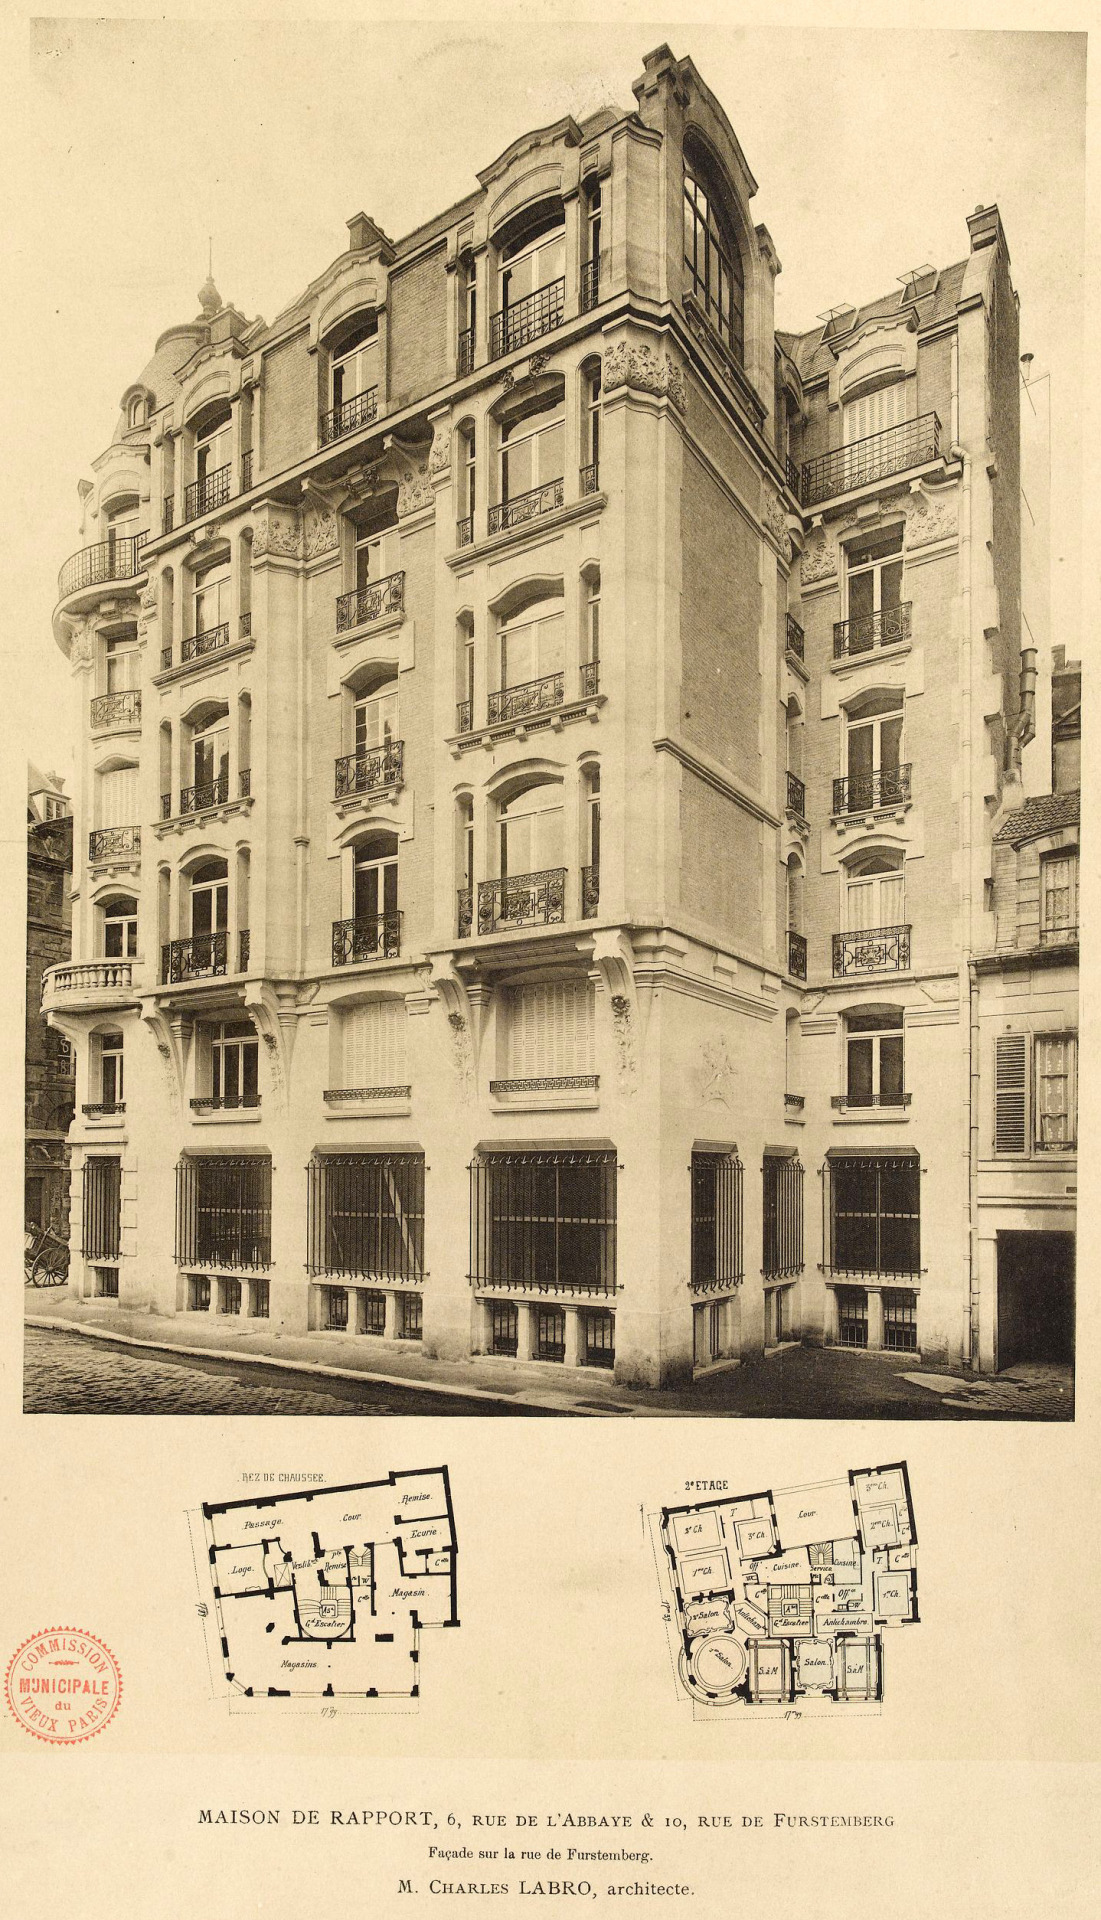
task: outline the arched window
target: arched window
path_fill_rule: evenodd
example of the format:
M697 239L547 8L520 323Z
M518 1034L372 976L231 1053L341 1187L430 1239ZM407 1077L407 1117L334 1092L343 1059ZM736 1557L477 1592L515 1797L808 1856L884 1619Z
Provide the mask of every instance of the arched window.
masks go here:
M382 536L397 524L397 490L393 486L379 493L351 516L351 583L359 594L366 592L384 573L382 561Z
M95 1053L98 1057L99 1102L107 1112L120 1112L124 1106L124 1045L123 1034L116 1030L101 1032L96 1038Z
M231 564L227 553L194 575L192 593L192 614L190 644L193 651L204 651L217 644L228 644L231 607Z
M463 733L471 731L474 723L475 677L475 647L473 614L465 610L459 617L456 628L456 732Z
M355 846L353 860L353 914L357 921L377 921L382 917L396 914L398 906L398 843L396 833L380 832L369 836Z
M130 431L145 424L146 418L146 400L140 393L131 397L127 409L127 426Z
M591 764L583 770L583 800L584 808L581 889L581 903L582 917L595 917L598 911L600 880L601 815L601 771L599 765Z
M504 423L500 430L499 499L501 507L542 490L557 489L557 497L531 504L537 512L561 503L561 488L564 471L564 395L559 392L539 395ZM503 519L502 525L514 524L515 515Z
M218 934L224 935L228 925L228 868L226 860L215 860L204 863L191 872L189 882L190 929L192 938L203 941Z
M583 596L581 638L581 670L580 689L582 697L593 697L599 691L600 671L600 635L601 579L599 566L586 567L582 577Z
M859 812L881 805L888 805L909 797L909 768L900 765L904 700L903 689L874 689L849 702L844 709L846 777L839 782L835 812Z
M499 806L499 859L501 876L525 875L561 866L563 847L563 794L561 783L548 781L529 786Z
M181 813L186 814L208 806L224 804L229 796L229 718L226 703L206 705L193 716L190 727L191 784L181 795Z
M470 544L474 536L474 519L477 503L477 452L476 429L473 421L466 421L459 426L457 436L458 463L457 476L458 493L457 542L459 546Z
M472 929L474 874L474 816L472 795L459 795L456 807L456 837L455 854L458 938L468 937Z
M592 180L585 189L583 200L584 220L582 238L583 257L582 261L580 306L583 313L599 304L600 287L602 200L600 180Z
M505 721L560 705L564 697L564 599L559 595L531 600L514 612L499 618L497 633L498 690L489 695L489 721Z
M497 238L499 297L499 311L492 317L492 351L495 358L547 333L562 322L564 304L565 234L564 210L561 201L556 200L520 214Z
M108 636L104 644L104 666L105 692L112 693L131 690L139 686L140 668L140 656L135 628L128 628L118 633Z
M368 423L376 416L379 375L378 315L373 313L356 315L333 332L327 343L329 359L329 410L322 418L322 443Z
M580 479L580 490L583 495L598 490L601 447L601 364L599 360L586 363L582 370L582 412L581 425L582 465Z
M398 712L398 681L396 675L389 674L369 690L356 695L353 712L354 735L353 746L356 756L361 756L378 747L384 746L399 737Z
M894 373L844 397L842 412L843 444L850 445L898 425L912 417L916 394L916 381L901 379Z
M686 158L684 170L684 259L689 289L725 345L741 360L744 354L744 273L738 241L698 158Z
M905 919L903 855L892 852L877 852L858 857L847 865L845 886L847 928L851 933L900 927Z
M788 933L801 934L803 930L804 894L804 874L801 860L798 854L793 852L786 863L786 900Z
M896 527L846 549L847 610L849 625L847 649L850 653L869 650L878 643L887 644L904 636L898 617L900 607L903 569L902 550L902 527Z
M137 956L137 902L132 897L119 895L103 900L99 909L102 932L102 951L105 958L132 958Z
M846 1103L855 1106L899 1106L904 1104L904 1057L903 1008L895 1006L877 1006L850 1011L845 1017L846 1073Z
M129 495L113 499L104 510L106 538L109 550L114 553L118 548L120 560L125 550L121 546L122 542L136 538L139 530L139 502L136 495Z
M228 402L219 402L201 413L193 424L195 471L195 487L188 490L187 519L229 499L232 444L232 412Z

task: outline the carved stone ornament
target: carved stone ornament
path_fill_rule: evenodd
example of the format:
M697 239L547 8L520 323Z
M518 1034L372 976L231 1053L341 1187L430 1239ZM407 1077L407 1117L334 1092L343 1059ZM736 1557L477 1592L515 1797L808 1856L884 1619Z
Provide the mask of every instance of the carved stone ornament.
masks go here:
M471 1038L466 1021L461 1013L452 1012L448 1014L448 1023L452 1034L454 1067L465 1093L472 1093L474 1082Z
M149 585L142 593L140 602L141 612L145 615L150 615L156 613L157 603L157 590L155 585Z
M297 559L301 557L302 544L301 531L297 516L291 517L270 513L265 517L259 519L254 533L252 550L254 560L269 553Z
M535 377L542 373L550 360L550 354L546 351L540 351L531 355L528 364L527 372L529 377Z
M721 1035L702 1043L699 1076L700 1098L706 1102L729 1105L736 1077L736 1069L730 1057L726 1037Z
M449 469L451 453L451 427L446 421L440 421L436 425L428 462L428 474L434 476Z
M338 526L335 512L326 508L312 508L307 510L305 521L305 545L307 557L312 559L336 548L338 544Z
M788 560L791 555L791 544L786 527L786 512L778 495L769 488L763 486L761 513L767 531Z
M667 355L657 355L648 344L622 339L604 355L602 384L606 392L624 386L660 397L668 397L677 409L683 412L686 406L686 387L683 372Z
M613 1037L616 1051L617 1079L618 1090L622 1093L635 1092L637 1080L637 1058L631 1000L626 994L614 994L609 997L613 1021Z
M71 628L70 665L73 670L91 665L93 660L93 635L90 629L83 623L78 627Z
M411 466L406 475L399 483L397 501L397 512L399 520L434 504L434 495L426 466Z
M820 526L809 535L803 551L801 563L801 579L804 586L835 576L838 569L837 548Z
M957 536L958 528L958 509L957 496L954 489L949 493L931 494L924 489L915 487L908 503L906 543L910 548Z

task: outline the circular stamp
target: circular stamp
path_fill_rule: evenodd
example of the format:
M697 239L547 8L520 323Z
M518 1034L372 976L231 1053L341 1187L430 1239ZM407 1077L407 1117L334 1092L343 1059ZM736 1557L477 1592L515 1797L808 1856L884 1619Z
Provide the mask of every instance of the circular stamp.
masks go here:
M94 1635L69 1627L56 1627L39 1632L22 1643L9 1662L5 1676L5 1700L14 1719L30 1735L53 1744L77 1744L103 1731L118 1710L123 1690L119 1665L108 1647Z

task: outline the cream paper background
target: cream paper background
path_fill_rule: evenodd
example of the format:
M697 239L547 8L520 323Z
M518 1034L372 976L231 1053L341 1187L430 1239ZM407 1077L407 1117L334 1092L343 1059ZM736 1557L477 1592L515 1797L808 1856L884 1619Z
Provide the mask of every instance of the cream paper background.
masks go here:
M23 768L54 702L53 643L24 589L71 550L29 512L44 461L61 458L67 488L107 437L114 389L92 396L107 430L56 452L35 435L35 385L73 370L43 366L28 289L51 285L79 331L84 308L71 254L42 215L71 156L41 134L27 62L27 20L11 10L3 20L6 85L3 528L5 574L2 669L4 957L2 1125L5 1173L0 1409L0 1657L38 1628L69 1623L101 1635L117 1654L126 1688L116 1721L85 1747L52 1750L0 1718L1 1899L16 1919L225 1920L246 1915L528 1912L519 1884L590 1878L601 1910L629 1904L708 1917L800 1913L1055 1920L1098 1911L1101 1558L1098 1543L1096 1080L1083 1064L1080 1166L1078 1412L1074 1425L831 1421L128 1418L23 1416L20 1410L21 1010L24 869ZM185 1511L204 1500L245 1497L242 1472L317 1471L336 1484L447 1462L459 1541L459 1632L424 1631L418 1715L231 1717L211 1695ZM886 1700L878 1717L762 1721L747 1710L701 1726L674 1691L645 1511L685 1499L685 1479L724 1477L735 1490L792 1485L902 1458L908 1461L918 1530L921 1625L886 1636ZM634 59L665 38L707 68L693 23L823 25L853 33L853 62L879 59L887 23L928 28L930 58L942 57L941 27L1085 31L1086 9L812 6L601 10ZM72 192L90 222L124 211L130 114L157 112L155 96L128 101L122 63L100 172L87 176L81 124L74 123ZM526 32L598 18L592 7L482 3L476 19L513 36L518 95L525 93ZM908 171L938 166L938 130L906 147L901 100L898 175L868 186L903 222ZM568 1846L647 1849L651 1865L521 1863L519 1851ZM1072 570L1057 591L1080 618L1091 713L1097 580ZM439 1830L331 1826L330 1809L431 1810ZM630 1814L627 1832L515 1829L515 1815ZM245 18L307 21L314 8L175 9L217 22L226 47ZM340 72L319 112L370 111L368 41L363 72ZM807 126L797 163L829 219L830 169ZM276 250L280 180L239 173ZM777 1827L774 1815L890 1815L889 1828ZM200 1827L206 1807L280 1809L279 1826ZM189 193L186 153L170 152L155 183L169 209ZM517 1859L433 1864L428 1845L513 1848ZM1093 553L1096 417L1086 416L1086 553ZM511 1883L510 1895L430 1894L431 1879ZM1044 146L1046 101L1038 94L1035 123L1006 125L1005 140ZM1066 246L1058 188L1038 167L1036 192L1052 196L1052 255ZM412 166L431 129L395 133L395 167ZM417 6L405 17L471 30L461 8ZM638 1882L689 1887L688 1893L607 1896L607 1885ZM1084 974L1083 1060L1096 1058L1096 1023ZM1085 882L1088 954L1098 876L1088 837ZM386 181L365 185L363 202L384 219ZM476 1833L472 1815L505 1814L508 1826ZM537 1894L558 1913L594 1899ZM355 208L318 208L324 234ZM467 174L497 151L492 138L467 156ZM87 286L88 310L100 325L104 288ZM1075 226L1077 201L1069 178L1063 221ZM292 1825L293 1809L318 1811L317 1825ZM368 25L386 15L361 7L345 16ZM182 79L201 87L201 49ZM137 250L134 285L115 295L143 299ZM1074 463L1057 483L1078 496ZM1087 811L1096 772L1086 752Z

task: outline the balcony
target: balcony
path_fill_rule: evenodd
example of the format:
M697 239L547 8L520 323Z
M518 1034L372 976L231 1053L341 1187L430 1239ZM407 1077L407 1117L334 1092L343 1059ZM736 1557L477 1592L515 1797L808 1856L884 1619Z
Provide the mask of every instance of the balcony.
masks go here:
M1046 947L1077 946L1079 937L1078 922L1071 924L1041 926L1039 932L1040 945Z
M203 1096L194 1097L189 1101L192 1111L201 1112L222 1110L255 1109L261 1105L261 1098L259 1093Z
M194 814L202 810L225 804L228 799L229 787L229 773L223 773L211 781L198 784L182 790L180 794L180 816Z
M911 795L911 765L907 764L894 769L878 770L867 774L836 778L833 782L833 815L843 815L863 813L881 807L888 808L909 802Z
M784 472L786 485L796 499L801 503L801 481L798 467L789 454L784 455Z
M786 614L785 649L802 663L805 656L805 639L804 630L801 625L791 614Z
M910 964L910 925L903 925L834 935L832 945L832 968L835 977L870 973L907 970Z
M831 498L936 460L940 453L940 423L937 415L932 412L881 431L804 463L801 470L801 503L804 510Z
M59 573L59 598L63 599L74 593L107 583L131 579L146 570L141 548L149 535L143 534L112 539L82 549L66 561Z
M64 1004L116 1005L131 996L134 974L141 962L128 958L106 958L92 961L63 963L47 969L43 976L42 1001L44 1010Z
M141 716L141 690L130 689L96 696L92 699L90 705L90 724L93 730L102 730L139 726Z
M490 506L488 512L488 531L491 536L515 528L560 508L564 502L564 481L560 478L506 501Z
M558 868L481 882L478 887L478 934L482 935L543 924L558 924L564 922L567 869Z
M229 934L225 929L169 942L162 946L162 984L178 984L205 977L224 976L228 973ZM247 934L241 936L242 944L247 940ZM244 950L247 959L247 945Z
M174 496L170 494L164 497L162 509L162 535L170 535L174 529Z
M805 980L807 976L807 939L799 933L788 930L788 974L795 978Z
M598 258L583 264L581 269L580 284L580 312L585 313L596 307L600 298L600 264Z
M354 431L373 422L377 416L378 387L352 397L320 416L319 425L320 445L325 446Z
M806 791L804 781L789 771L786 775L786 810L802 819L806 818Z
M89 862L95 862L116 859L133 859L140 855L140 826L119 826L92 830L89 835Z
M87 1118L113 1118L125 1114L126 1106L124 1101L114 1102L86 1103L82 1105L81 1112Z
M399 910L380 915L359 917L334 922L332 928L332 963L334 967L381 959L391 959L400 957L402 915Z
M195 659L228 647L230 630L228 621L183 639L181 652L181 661L185 664Z
M400 571L361 588L353 590L338 597L336 603L336 626L339 633L392 615L401 615L404 611L404 571Z
M335 795L337 799L399 785L403 776L403 740L391 740L380 746L361 753L354 753L338 758L335 763Z
M912 1094L908 1092L900 1093L893 1097L883 1097L871 1091L864 1092L851 1092L831 1097L831 1108L836 1111L845 1111L850 1108L883 1110L890 1111L907 1107L911 1104Z
M457 889L457 937L461 939L470 936L472 931L473 891L469 888Z
M517 348L524 346L558 328L564 318L564 277L544 286L491 317L490 357L495 360Z
M412 1092L412 1084L395 1084L345 1088L328 1088L323 1091L323 1099L326 1103L335 1104L365 1101L410 1100Z
M473 514L456 522L456 547L461 548L473 543Z
M581 868L581 918L597 918L599 907L599 868L595 864Z
M594 462L579 468L579 491L581 498L599 493L599 464Z
M457 377L463 377L473 372L474 362L474 328L470 327L459 332L457 347Z
M184 504L184 521L189 522L226 503L231 499L231 486L232 466L228 463L185 487Z
M587 699L596 697L599 691L599 660L594 660L581 663L579 681L581 697Z
M784 1098L785 1112L800 1113L804 1110L805 1102L805 1095L785 1091Z
M560 671L536 680L490 693L488 703L488 718L491 725L519 720L531 715L550 711L562 705L564 697L564 674Z
M910 638L912 603L908 602L895 607L834 623L834 659L863 654L874 649L903 642Z
M467 733L472 730L472 701L467 699L457 703L456 712L456 732L460 734Z

